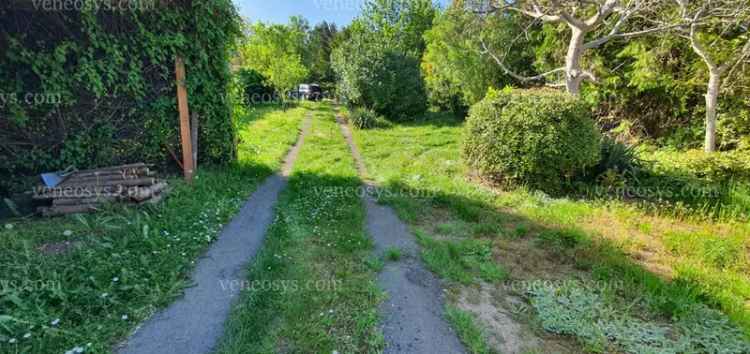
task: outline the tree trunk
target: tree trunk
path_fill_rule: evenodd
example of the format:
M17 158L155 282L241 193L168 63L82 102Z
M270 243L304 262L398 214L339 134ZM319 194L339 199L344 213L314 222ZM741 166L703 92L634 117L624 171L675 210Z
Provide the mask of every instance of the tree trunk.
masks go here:
M717 117L718 98L721 81L721 74L718 70L712 69L709 72L709 81L706 96L706 120L705 151L710 153L716 151L716 139Z
M571 26L571 36L565 62L566 86L567 93L578 96L580 92L580 85L583 79L580 67L580 61L583 51L583 43L585 35L584 31L578 28Z

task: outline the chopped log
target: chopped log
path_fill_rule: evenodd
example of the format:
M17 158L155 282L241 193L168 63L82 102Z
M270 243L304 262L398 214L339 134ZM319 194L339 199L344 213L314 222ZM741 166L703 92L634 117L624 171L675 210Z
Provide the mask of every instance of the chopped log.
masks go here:
M106 186L102 187L90 186L68 187L62 188L41 188L31 197L36 200L57 199L75 199L99 197L106 196L121 195L125 190L124 186L119 185L117 186Z
M149 204L156 204L160 202L163 198L163 194L159 194L151 198L138 203L138 205Z
M114 202L125 203L135 202L139 204L148 203L156 203L160 201L168 187L167 183L156 178L156 173L149 168L153 165L139 163L133 164L86 170L72 173L59 185L53 188L39 186L32 194L32 198L36 200L47 201L49 205L36 209L45 216L54 216L97 211L105 203L110 203Z
M110 175L106 176L83 178L71 178L57 186L60 187L64 187L80 185L100 185L106 182L127 181L131 181L139 179L149 178L145 176L135 176Z
M93 212L98 210L97 205L91 205L84 204L80 205L55 206L51 207L42 207L38 209L43 215L48 217L52 216L56 216L72 214L84 213L88 213Z
M71 198L67 199L63 198L60 198L53 200L53 206L83 205L89 204L89 205L115 202L123 199L122 197L116 196L103 196L101 197L87 198L75 199Z
M93 169L83 170L77 171L78 174L91 173L99 171L99 172L108 171L118 171L127 169L132 168L141 168L152 167L152 165L148 165L144 163L136 163L130 164L115 166L98 168Z
M92 172L87 172L83 173L79 172L73 174L70 178L78 179L79 178L88 178L106 176L129 176L136 175L140 176L145 175L149 176L155 174L147 167L139 167L137 168L128 168L120 170L99 170Z
M118 186L120 185L125 186L147 186L152 185L156 183L156 178L137 178L135 179L129 179L115 180L103 181L95 183L71 183L62 187L87 187L91 186L95 187Z
M139 202L141 202L161 193L167 186L166 182L161 182L149 187L138 187L130 188L127 193L129 197Z

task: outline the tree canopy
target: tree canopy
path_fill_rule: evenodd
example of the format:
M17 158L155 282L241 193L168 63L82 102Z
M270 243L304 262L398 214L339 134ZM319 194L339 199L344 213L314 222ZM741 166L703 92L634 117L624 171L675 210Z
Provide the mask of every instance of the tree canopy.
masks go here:
M294 21L288 26L276 24L269 25L259 22L248 26L246 38L240 49L242 66L261 73L283 98L285 94L301 82L308 76L309 70L303 63L302 54L304 48L305 30L303 24L307 22Z

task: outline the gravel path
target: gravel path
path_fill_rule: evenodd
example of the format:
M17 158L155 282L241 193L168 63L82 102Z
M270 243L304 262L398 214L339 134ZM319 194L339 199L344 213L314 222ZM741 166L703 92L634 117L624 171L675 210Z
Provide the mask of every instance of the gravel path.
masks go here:
M266 179L252 195L240 211L224 229L216 241L199 261L191 277L194 286L186 289L184 296L143 324L116 352L122 354L194 354L212 352L223 334L224 325L234 302L241 290L240 282L246 279L247 265L255 256L262 245L268 227L272 221L274 207L279 194L286 186L288 177L312 123L312 114L308 113L302 125L302 131L297 142L287 155L280 174L275 174Z
M380 310L382 318L381 324L386 344L385 353L435 354L450 353L466 353L458 338L444 319L444 292L440 281L430 271L426 270L419 259L419 248L408 228L389 207L377 204L373 196L368 193L364 198L366 208L367 230L374 241L377 255L382 256L387 249L394 247L401 249L402 256L398 262L388 261L378 277L379 286L387 292L389 297L381 306ZM343 119L337 117L341 130L353 154L360 175L365 181L365 187L372 191L377 186L372 182L367 180L367 172L361 156L354 142L349 127Z

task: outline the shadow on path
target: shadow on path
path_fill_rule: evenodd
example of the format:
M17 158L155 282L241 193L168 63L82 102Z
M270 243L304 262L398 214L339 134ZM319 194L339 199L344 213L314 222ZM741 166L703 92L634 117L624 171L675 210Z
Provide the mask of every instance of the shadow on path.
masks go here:
M444 318L445 301L442 283L433 273L425 269L419 258L419 248L413 235L390 207L378 204L372 195L364 193L368 234L373 238L376 254L381 258L389 248L399 248L404 255L398 262L388 262L378 276L378 285L389 294L380 309L382 318L381 325L386 345L384 353L465 353L463 346ZM367 179L367 172L362 157L357 148L348 125L341 117L337 116L337 121L354 157L358 171L368 190L373 190L377 187Z
M217 240L199 261L191 277L194 286L185 290L184 296L143 324L116 352L123 354L173 354L210 353L216 346L224 331L224 324L229 315L233 303L242 289L228 284L232 279L245 279L248 263L254 258L263 243L266 232L273 219L273 210L280 192L286 187L289 174L312 123L312 113L308 113L304 120L298 141L286 156L281 172L268 177L251 196L240 211L224 229Z

